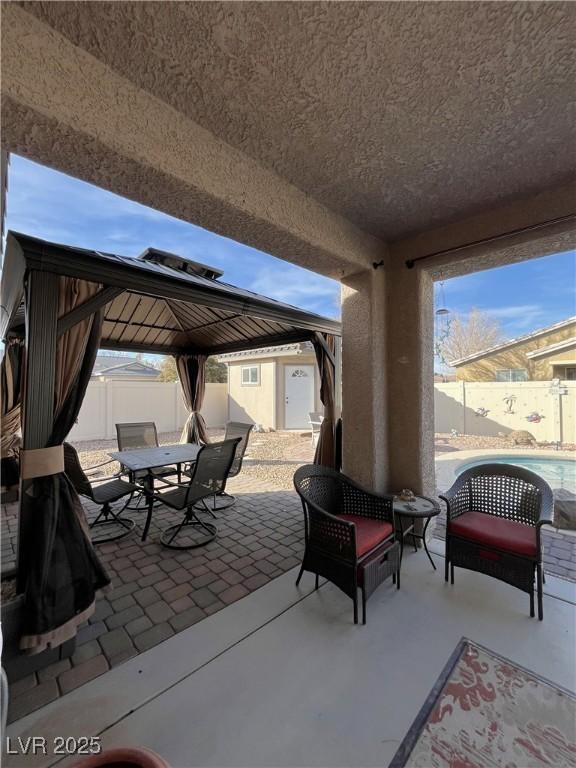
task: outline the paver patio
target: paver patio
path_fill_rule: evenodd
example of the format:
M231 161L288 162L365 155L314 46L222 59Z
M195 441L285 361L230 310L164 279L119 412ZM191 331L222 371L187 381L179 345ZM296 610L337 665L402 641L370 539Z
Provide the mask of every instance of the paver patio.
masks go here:
M140 541L141 530L122 540L99 545L98 551L112 578L113 589L98 601L95 614L79 633L77 648L72 658L57 662L12 684L9 716L11 722L63 695L245 596L300 563L303 544L302 512L296 493L280 489L272 489L268 483L241 475L229 483L229 490L237 496L237 503L231 509L217 513L218 538L202 549L177 552L163 548L158 542L160 529L179 520L180 515L164 507L155 508L149 539L144 543ZM4 505L2 524L9 531L15 531L17 505ZM85 507L89 521L97 514L97 507L87 502ZM132 512L140 526L144 521L145 513Z

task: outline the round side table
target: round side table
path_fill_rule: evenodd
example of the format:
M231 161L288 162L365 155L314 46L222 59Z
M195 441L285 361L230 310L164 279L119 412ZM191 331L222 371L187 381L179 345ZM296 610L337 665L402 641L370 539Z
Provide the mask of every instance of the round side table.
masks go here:
M436 566L427 547L426 540L426 532L432 518L438 516L441 510L438 503L432 498L421 496L415 496L413 501L403 501L396 497L394 499L394 513L399 522L400 546L400 564L402 560L404 540L407 535L411 536L414 544L415 552L418 548L416 542L419 538L423 543L423 547L435 571ZM425 520L426 520L422 534L416 533L414 529L416 520ZM410 520L409 524L405 527L404 520Z

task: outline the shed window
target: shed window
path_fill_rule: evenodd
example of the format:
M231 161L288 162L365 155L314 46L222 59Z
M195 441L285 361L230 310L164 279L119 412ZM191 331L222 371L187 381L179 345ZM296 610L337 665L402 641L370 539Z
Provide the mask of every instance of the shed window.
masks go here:
M503 382L513 382L528 381L528 373L527 369L521 368L516 369L500 369L496 371L496 381Z
M252 386L260 384L260 366L257 365L253 366L242 366L242 385L252 385Z

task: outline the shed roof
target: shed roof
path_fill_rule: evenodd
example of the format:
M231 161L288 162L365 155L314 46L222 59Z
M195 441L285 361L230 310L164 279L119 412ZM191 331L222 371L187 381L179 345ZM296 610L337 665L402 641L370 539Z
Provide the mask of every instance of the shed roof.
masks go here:
M101 348L123 349L161 354L173 354L186 351L215 354L308 340L317 331L340 335L340 323L226 283L219 279L219 272L173 255L149 249L140 257L134 258L58 244L12 232L8 234L5 268L2 277L2 335L22 333L24 324L24 280L29 269L80 278L103 285L99 300L104 303L104 319ZM97 308L93 301L86 311Z
M225 363L251 358L274 357L287 355L314 354L313 345L309 342L294 343L272 346L249 350L227 353L218 356L218 361Z

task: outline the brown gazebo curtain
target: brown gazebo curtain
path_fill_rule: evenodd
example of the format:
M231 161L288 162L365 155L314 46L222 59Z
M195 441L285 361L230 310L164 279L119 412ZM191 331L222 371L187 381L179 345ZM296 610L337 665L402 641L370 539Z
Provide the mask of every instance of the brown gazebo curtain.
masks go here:
M316 333L312 341L320 374L321 385L320 390L320 397L324 407L324 418L321 425L313 463L336 468L335 409L335 353L336 341L334 335Z
M177 369L182 389L185 404L189 414L181 435L180 442L199 443L209 443L204 417L200 414L205 392L206 361L208 356L201 354L182 354L175 357Z
M22 339L9 339L6 344L3 358L0 364L0 406L1 410L0 435L0 454L3 486L10 487L17 485L19 480L18 459L21 439L19 435L21 424L21 384L23 376L23 356L24 344Z
M103 312L99 311L71 328L59 337L56 348L53 429L46 449L22 452L22 475L28 483L22 502L29 521L25 540L20 545L25 548L26 574L22 648L32 653L57 646L74 636L78 628L94 612L96 591L108 585L110 581L92 546L82 505L71 483L63 471L62 444L77 418L90 377L101 338ZM86 301L100 289L99 285L63 276L60 280L59 318Z

